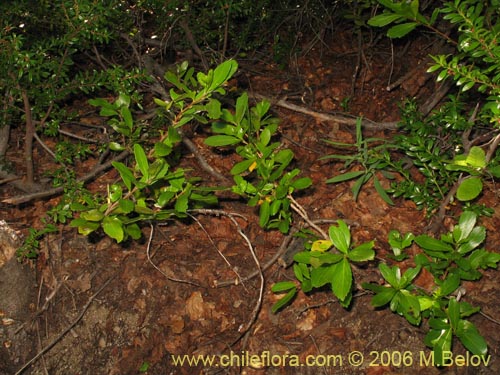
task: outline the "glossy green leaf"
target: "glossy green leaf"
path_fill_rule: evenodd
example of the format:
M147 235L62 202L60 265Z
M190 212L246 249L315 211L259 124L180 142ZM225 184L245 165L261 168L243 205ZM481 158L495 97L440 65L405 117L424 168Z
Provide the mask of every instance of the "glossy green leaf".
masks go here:
M458 247L457 252L460 254L465 254L471 251L476 248L484 242L486 238L486 231L485 227L480 226L473 228L473 229L465 241Z
M322 266L314 268L311 271L311 282L313 287L316 288L320 288L327 284L331 283L334 271L333 266L328 265L330 266Z
M365 171L350 171L352 172L347 172L329 179L325 182L328 183L337 183L345 181L351 180L365 174Z
M460 309L459 304L455 298L451 298L448 303L447 313L451 327L455 330L458 328L458 324L460 319Z
M155 156L160 157L164 157L169 155L172 151L172 147L165 144L161 142L157 142L154 146Z
M140 171L146 180L149 178L149 165L147 157L145 152L141 145L136 143L133 147L135 159Z
M214 135L216 136L211 136L205 139L205 144L212 147L219 147L233 145L240 143L241 141L240 139L233 136L225 135Z
M387 25L395 21L402 19L401 15L392 13L383 13L379 15L377 15L368 20L368 24L371 26L382 27Z
M453 247L446 243L440 240L430 237L426 235L420 235L416 237L415 236L415 241L418 245L424 249L435 251L445 252L449 252L453 251Z
M387 33L387 36L391 38L400 38L405 36L412 31L418 26L418 23L414 22L407 22L409 23L405 23L399 24L390 28Z
M384 188L382 186L379 180L375 175L373 180L374 184L374 186L377 192L387 204L392 205L394 205L394 203L388 195Z
M479 355L484 356L487 354L488 350L487 344L484 338L480 334L474 324L466 320L460 320L456 331L456 335L464 346L471 352L475 355Z
M111 184L113 185L109 186L109 193L108 195L111 202L115 202L121 198L122 196L122 188L121 186L116 184Z
M119 202L119 206L123 213L126 214L127 214L133 211L135 206L134 202L124 199L120 199Z
M129 168L122 163L120 162L113 161L112 164L114 168L118 170L123 181L128 190L131 190L132 183L136 184L136 180Z
M351 236L349 228L343 220L337 220L338 226L330 226L329 231L329 235L330 239L334 245L337 249L347 255L350 246L351 240Z
M215 99L210 99L206 105L205 107L207 111L207 114L210 119L218 119L220 118L222 114L220 101Z
M125 230L126 232L132 239L137 240L141 238L142 237L142 233L139 226L135 223L125 226Z
M476 168L484 168L486 165L486 156L485 152L482 148L477 146L473 146L470 150L468 155L467 156L466 161L469 166Z
M91 210L84 212L83 212L79 215L84 219L88 221L95 222L101 221L104 217L104 214L98 210L96 209L91 209Z
M477 220L477 214L472 211L465 211L460 216L458 225L453 229L453 237L455 242L459 242L463 240L469 236L475 225Z
M391 268L386 264L384 263L380 263L379 266L379 270L381 273L384 279L392 286L396 288L399 288L401 276L401 272L399 268L400 267L395 266Z
M393 298L397 292L394 288L390 287L383 287L384 290L382 290L372 297L371 302L372 306L377 307L381 307L387 305Z
M104 232L110 237L114 239L119 243L123 241L124 237L124 233L123 226L122 222L117 218L111 218L107 217L103 222L102 225Z
M296 284L293 282L289 281L286 281L282 282L276 283L272 286L271 291L275 293L291 290L290 289L296 288Z
M227 60L217 66L213 72L213 80L209 88L210 91L214 90L222 85L230 79L238 69L238 63L234 60Z
M120 110L121 115L123 119L124 123L127 128L131 130L133 127L133 119L132 114L129 108L127 107L122 107Z
M353 261L358 262L362 262L370 260L373 260L375 256L375 252L373 249L375 243L376 242L372 240L356 247L349 252L348 254L348 258Z
M255 159L248 159L237 163L233 166L230 172L233 175L238 175L244 172L247 172L252 164L256 163Z
M289 304L291 300L296 296L297 290L294 288L289 291L284 297L279 300L273 305L271 309L273 313L275 313L282 308Z
M109 145L108 144L110 150L115 151L122 151L126 148L124 146L117 142L110 142Z
M120 93L114 104L118 107L129 107L130 105L130 101L131 99L129 95L122 93Z
M298 190L306 189L312 185L312 181L310 178L306 177L302 178L300 178L292 182L291 186L295 189Z
M261 132L260 137L260 141L263 146L267 146L271 138L271 133L269 129L267 128L266 128Z
M454 292L460 285L461 281L461 279L458 272L452 272L454 273L449 273L446 278L435 293L439 296L447 296Z
M483 185L482 181L480 177L469 177L463 181L458 188L456 195L458 200L465 201L469 201L474 199L479 196L483 189Z
M351 267L347 259L343 259L343 260L331 266L333 274L331 281L332 290L336 297L341 301L345 300L351 290L352 286L352 272Z
M235 110L236 110L235 114L235 118L236 124L240 125L243 119L247 113L248 111L248 95L247 93L243 93L237 100L236 102L236 106Z
M269 221L270 215L270 204L268 200L266 199L265 198L260 206L259 213L259 225L264 229Z

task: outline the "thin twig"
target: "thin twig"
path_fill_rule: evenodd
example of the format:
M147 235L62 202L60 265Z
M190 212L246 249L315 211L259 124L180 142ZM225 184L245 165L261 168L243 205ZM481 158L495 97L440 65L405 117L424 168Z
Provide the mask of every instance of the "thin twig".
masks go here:
M257 267L260 279L260 285L258 298L254 308L250 319L245 326L239 328L239 332L241 333L237 340L233 344L233 345L241 339L250 329L255 322L261 309L262 305L265 280L262 269L261 265L251 242L242 230L237 221L231 216L228 217L233 223L236 227L239 235L244 239L247 244L251 254Z
M358 120L355 116L343 115L335 115L311 110L311 109L293 104L283 99L272 99L260 94L253 94L254 97L259 100L264 100L268 101L274 105L300 113L308 115L320 121L331 122L355 126ZM386 129L393 130L397 129L398 122L375 122L364 117L362 120L362 124L366 129L381 130Z
M18 204L25 203L35 199L42 198L50 197L59 194L63 192L65 187L63 186L58 187L42 191L6 199L2 201L4 203L17 205ZM120 153L116 158L107 162L96 167L89 173L77 179L77 182L81 182L85 183L93 179L100 173L110 168L114 161L120 161L124 159L129 155L129 151L125 150Z
M196 222L197 224L203 231L206 235L212 245L231 270L233 271L245 289L246 289L246 287L241 276L237 271L236 267L233 267L232 265L226 257L219 249L212 238L208 232L198 219L194 216L188 213L188 216Z
M73 138L86 142L91 143L100 143L100 141L96 139L92 139L87 137L80 136L76 134L60 129L58 131L59 133L67 136Z
M198 287L203 288L203 286L194 282L187 280L185 280L173 278L168 275L155 264L154 263L150 255L151 246L154 232L154 227L151 223L150 225L150 229L151 228L146 250L147 258L150 264L159 272L169 280L175 282L183 283L193 285Z
M203 53L196 42L196 41L190 29L188 24L185 19L179 19L179 24L184 31L187 39L195 53L200 57L204 70L208 70L209 66L205 57Z
M220 181L225 182L230 181L224 176L213 168L212 166L208 164L204 157L202 156L197 147L188 137L182 136L182 141L185 146L191 151L198 161L198 162L203 169L211 175L218 179Z
M94 300L109 284L115 277L116 275L111 277L90 297L88 301L84 306L80 313L74 321L53 340L47 345L36 355L30 360L21 367L14 375L19 375L36 361L36 360L42 356L58 343L64 336L74 328L83 317L86 312Z
M36 132L33 135L35 139L50 156L55 160L57 160L57 158L55 154L41 139Z
M301 216L304 221L311 227L317 231L324 239L328 239L329 238L325 231L324 231L311 220L309 218L306 211L305 210L291 195L287 195L290 200L292 209Z

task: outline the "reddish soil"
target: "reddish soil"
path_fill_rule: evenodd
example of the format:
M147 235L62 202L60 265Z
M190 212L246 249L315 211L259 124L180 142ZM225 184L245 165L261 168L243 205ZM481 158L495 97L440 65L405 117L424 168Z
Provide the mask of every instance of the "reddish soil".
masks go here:
M498 317L499 305L498 296L499 272L487 270L480 282L466 284L468 302L481 307L485 315L476 314L472 319L489 344L490 363L486 365L451 366L440 370L425 363L431 351L423 344L426 327L415 327L387 309L376 310L370 306L371 295L360 290L356 291L351 309L343 309L328 290L299 295L292 305L275 315L270 310L277 297L269 290L274 282L294 279L292 270L275 263L266 271L262 306L255 321L243 338L240 333L250 322L259 298L260 277L237 283L238 274L244 279L257 269L248 246L228 217L198 216L199 222L170 222L144 228L145 240L121 246L106 238L91 240L66 227L42 240L40 256L32 268L37 280L31 312L22 328L35 343L34 351L24 351L13 341L9 350L20 353L14 371L58 337L58 341L26 370L25 374L139 374L142 366L145 374L371 374L500 374L498 323L486 317ZM331 113L347 111L354 116L364 116L375 121L394 121L398 119L398 103L411 94L424 101L435 87L432 80L396 88L390 92L386 90L391 72L393 82L425 58L425 48L409 48L415 53L396 58L391 68L390 46L381 44L364 52L360 69L353 84L357 54L349 40L340 37L327 47L319 45L284 70L270 63L249 64L242 61L238 80L248 86L248 91L287 100L315 111ZM312 117L276 107L272 108L280 118L283 144L295 151L297 167L313 179L314 186L296 198L313 219L344 219L349 222L356 243L376 239L377 260L388 254L387 235L391 229L422 234L429 221L411 202L399 200L395 206L387 206L370 185L363 190L357 202L353 201L349 184L327 185L325 180L339 173L343 164L318 159L332 151L322 139L353 142L353 126L317 121ZM225 200L221 209L244 216L235 219L254 247L260 264L267 264L285 239L279 232L260 230L256 212L239 201ZM40 226L39 219L55 199L18 207L2 206L2 214L12 227L26 234L30 226ZM497 251L499 242L500 208L495 193L487 189L482 201L496 210L494 216L481 221L488 229L487 249ZM205 366L175 365L172 355L230 355L232 350L234 366ZM217 154L203 145L204 133L192 137L211 166L227 175L233 161L230 156ZM376 261L359 271L356 283L381 281ZM91 184L90 189L98 189L117 177L111 172ZM248 363L249 356L269 353L270 361ZM309 357L317 359L317 366L292 367L297 359L304 365ZM200 175L204 174L190 154L185 162ZM12 196L18 192L4 186L0 198ZM358 367L348 361L356 361L356 351L365 357ZM373 131L372 136L391 137L390 131ZM459 343L455 343L454 354L467 354ZM62 332L75 322L74 326L62 337ZM44 304L46 308L35 317Z

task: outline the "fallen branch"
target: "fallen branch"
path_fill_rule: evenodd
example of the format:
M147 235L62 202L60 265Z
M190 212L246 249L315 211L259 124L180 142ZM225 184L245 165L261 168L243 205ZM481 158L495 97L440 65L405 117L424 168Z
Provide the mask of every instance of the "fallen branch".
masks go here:
M269 101L271 104L300 113L308 115L318 120L354 126L358 121L356 117L340 114L335 115L322 112L314 111L308 108L296 105L292 103L288 102L284 99L272 99L259 94L253 94L256 99ZM398 122L377 122L364 118L362 120L362 124L366 129L381 130L396 130Z
M16 205L28 202L35 199L44 198L50 197L62 193L64 190L64 185L59 187L53 188L46 190L25 195L6 199L2 201L3 203L12 204ZM129 151L125 150L119 154L116 158L96 167L89 173L77 179L77 182L81 182L85 183L93 179L100 173L108 169L112 166L112 161L120 161L124 159L129 155Z
M74 321L62 332L52 341L47 345L36 355L30 360L21 367L15 374L16 375L20 374L30 366L39 358L47 352L53 347L69 332L74 328L83 317L85 313L88 309L94 300L105 288L114 278L116 276L112 276L92 295L82 309L80 313Z

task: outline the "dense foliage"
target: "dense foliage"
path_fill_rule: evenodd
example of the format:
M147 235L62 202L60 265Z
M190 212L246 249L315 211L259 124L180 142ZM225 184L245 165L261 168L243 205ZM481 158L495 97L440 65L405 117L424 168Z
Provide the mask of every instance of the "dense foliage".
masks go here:
M379 269L385 285L363 284L364 288L374 293L372 304L377 308L386 306L416 326L427 320L430 329L424 342L436 352L438 365L442 353L451 349L454 336L473 354L486 355L488 346L468 317L479 310L459 298L463 280L479 280L482 269L497 267L500 256L483 248L487 230L479 224L480 217L492 210L477 203L486 186L500 177L500 92L499 1L457 0L422 9L418 0L396 2L389 0L350 2L271 0L207 1L160 0L126 1L69 0L57 1L5 1L0 4L0 130L7 141L9 129L17 127L24 132L24 171L27 191L35 191L44 172L62 195L58 205L48 212L45 225L41 230L31 230L19 256L36 259L39 238L69 221L82 235L105 234L120 243L140 239L143 223L190 218L197 209L218 206L217 191L224 190L243 199L258 212L260 227L289 233L296 215L308 219L293 197L297 191L309 188L312 181L293 165L294 153L279 143L279 120L270 115L270 103L265 100L252 106L246 93L230 94L226 86L239 67L234 57L247 58L262 51L284 66L293 53L306 52L339 22L348 22L359 36L385 27L390 38L409 38L423 28L455 48L451 54L433 56L429 72L435 72L438 81L453 80L458 87L436 111L424 116L412 99L401 104L400 135L390 140L364 138L361 121L357 122L355 145L327 141L332 147L353 150L323 157L343 160L346 171L326 181L331 184L354 180L353 192L356 199L369 180L387 204L396 204L398 198L411 199L430 216L441 222L450 202L460 202L455 228L441 235L391 232L388 241L395 255L386 263L397 263L409 257L404 250L413 244L422 251L412 259L414 266L402 272L400 266L380 262ZM327 233L300 233L307 238L304 250L295 255L293 269L297 282L287 281L273 285L273 292L286 294L273 308L273 312L287 306L300 291L310 293L328 284L343 307L350 307L354 290L353 265L375 260L374 241L352 245L350 228L340 219ZM184 130L193 124L210 133L204 144L238 155L229 179L216 188L181 167L181 143L190 141ZM84 99L106 119L105 134L94 143L66 131L66 124L78 121L82 113L68 111L70 101ZM76 169L78 163L91 157L116 170L120 178L103 191L89 192ZM43 171L32 155L35 141L53 158L54 169ZM432 274L436 288L424 291L413 282L423 268ZM8 160L2 160L2 172L15 172ZM389 189L382 188L382 178L392 181ZM309 35L310 44L299 43L302 36ZM154 100L145 101L144 93L154 93ZM0 158L5 158L5 146L0 142ZM148 104L155 108L148 113L145 108Z

